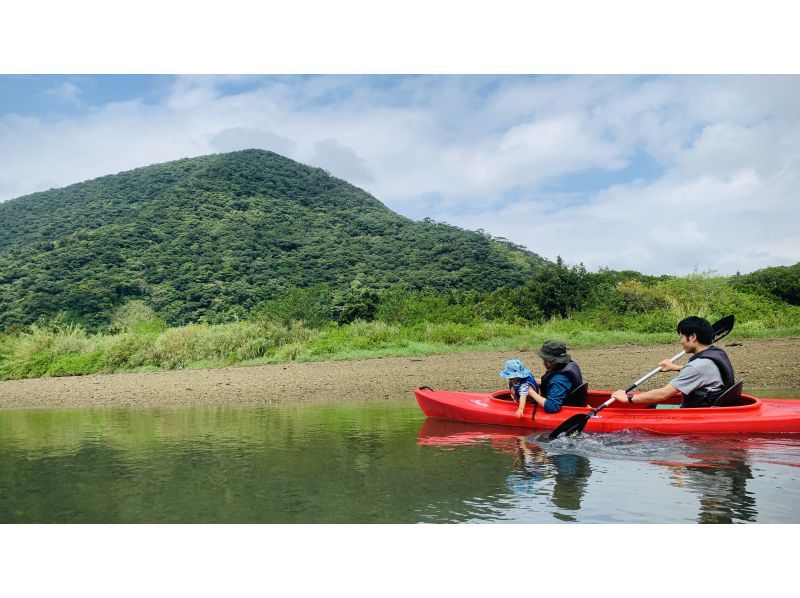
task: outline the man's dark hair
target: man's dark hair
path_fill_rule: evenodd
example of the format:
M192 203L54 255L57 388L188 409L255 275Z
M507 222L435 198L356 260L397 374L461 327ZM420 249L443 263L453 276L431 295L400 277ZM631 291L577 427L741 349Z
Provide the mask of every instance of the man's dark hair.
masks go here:
M692 334L696 334L698 343L705 345L711 345L713 341L713 337L714 333L711 325L706 319L695 316L690 316L680 321L677 326L677 332L688 338Z

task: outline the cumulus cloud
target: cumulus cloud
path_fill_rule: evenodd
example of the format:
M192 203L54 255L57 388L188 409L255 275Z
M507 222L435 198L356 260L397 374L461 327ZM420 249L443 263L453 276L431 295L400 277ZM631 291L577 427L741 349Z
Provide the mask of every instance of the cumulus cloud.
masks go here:
M325 169L366 189L394 210L415 218L428 217L506 237L550 258L560 255L570 262L659 273L686 273L698 268L729 273L800 261L800 240L793 229L800 213L796 193L800 176L800 103L800 77L483 77L179 77L159 103L134 99L95 106L59 119L0 115L0 199L163 161L249 147L263 148ZM63 99L80 95L63 84Z
M81 101L79 97L80 92L80 88L72 82L65 82L55 87L47 90L44 92L59 99L60 101L77 106L81 105Z
M713 270L724 273L745 272L773 265L795 263L799 260L800 237L796 225L798 172L788 170L768 179L761 179L750 169L733 176L719 177L707 174L690 178L669 175L653 182L618 185L595 195L579 206L553 210L553 204L562 205L568 202L540 199L515 203L502 208L453 218L454 223L469 228L483 228L489 232L502 231L507 238L536 250L546 247L548 257L561 256L571 263L583 262L590 270L605 266L617 269L632 269L654 274Z
M312 164L319 166L329 171L338 177L354 183L360 183L372 181L373 177L368 168L365 161L351 148L343 145L332 139L326 139L315 144L315 152L311 160Z
M3 180L4 179L0 178L0 197L13 197L20 193L19 192L18 184Z
M265 149L286 156L292 153L296 144L290 139L265 130L243 127L234 127L222 130L211 137L210 144L217 152L227 152L245 149Z

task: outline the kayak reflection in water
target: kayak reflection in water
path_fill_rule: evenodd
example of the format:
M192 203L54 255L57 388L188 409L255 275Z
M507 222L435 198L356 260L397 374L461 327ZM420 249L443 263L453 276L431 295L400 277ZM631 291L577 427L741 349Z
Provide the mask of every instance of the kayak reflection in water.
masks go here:
M556 508L571 511L579 511L591 472L591 467L588 457L576 454L564 454L548 455L542 448L535 444L530 444L526 441L526 437L517 437L518 451L517 465L524 475L532 481L538 482L552 477L554 482L551 500ZM553 515L558 519L564 521L578 521L573 514L559 512Z
M747 491L747 480L753 479L753 474L749 463L747 450L739 445L740 439L722 442L718 439L713 444L709 441L686 441L699 450L689 456L700 460L694 463L678 464L674 463L666 464L672 472L672 484L677 487L690 489L698 494L700 508L697 522L702 523L756 522L758 513L754 494Z
M526 441L531 436L522 436L512 428L460 422L431 418L424 421L417 438L418 446L433 446L445 449L452 449L480 444L489 444L494 452L514 457L514 470L507 478L507 484L518 499L532 499L540 493L549 478L553 480L551 502L557 509L576 512L581 508L581 504L591 473L590 461L586 456L569 454L550 455L536 443ZM552 515L561 521L576 521L575 513L557 512Z

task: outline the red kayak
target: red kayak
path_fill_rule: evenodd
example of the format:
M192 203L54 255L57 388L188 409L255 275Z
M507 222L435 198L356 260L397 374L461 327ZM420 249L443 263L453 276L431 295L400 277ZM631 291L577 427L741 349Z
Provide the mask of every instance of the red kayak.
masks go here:
M680 398L676 398L655 408L649 405L615 402L587 421L584 431L595 432L611 432L628 429L636 429L665 434L710 434L753 433L757 434L800 433L800 400L786 399L762 399L742 394L740 404L736 406L679 409ZM482 393L440 391L423 388L415 390L415 396L423 412L430 417L466 422L536 429L555 429L572 415L585 414L609 399L611 391L587 391L585 407L564 407L559 413L549 414L540 407L534 412L532 404L526 405L522 418L516 418L517 404L511 400L508 389L488 394Z

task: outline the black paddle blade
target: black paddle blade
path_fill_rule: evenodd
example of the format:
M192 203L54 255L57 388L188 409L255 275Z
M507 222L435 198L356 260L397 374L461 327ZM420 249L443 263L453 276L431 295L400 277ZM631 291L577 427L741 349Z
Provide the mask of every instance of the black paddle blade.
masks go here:
M564 434L568 435L573 435L581 432L590 418L592 414L591 412L587 414L577 414L567 419L549 434L548 439L553 440Z
M714 333L712 342L716 342L730 333L734 326L735 320L734 315L729 315L713 324L712 328Z

